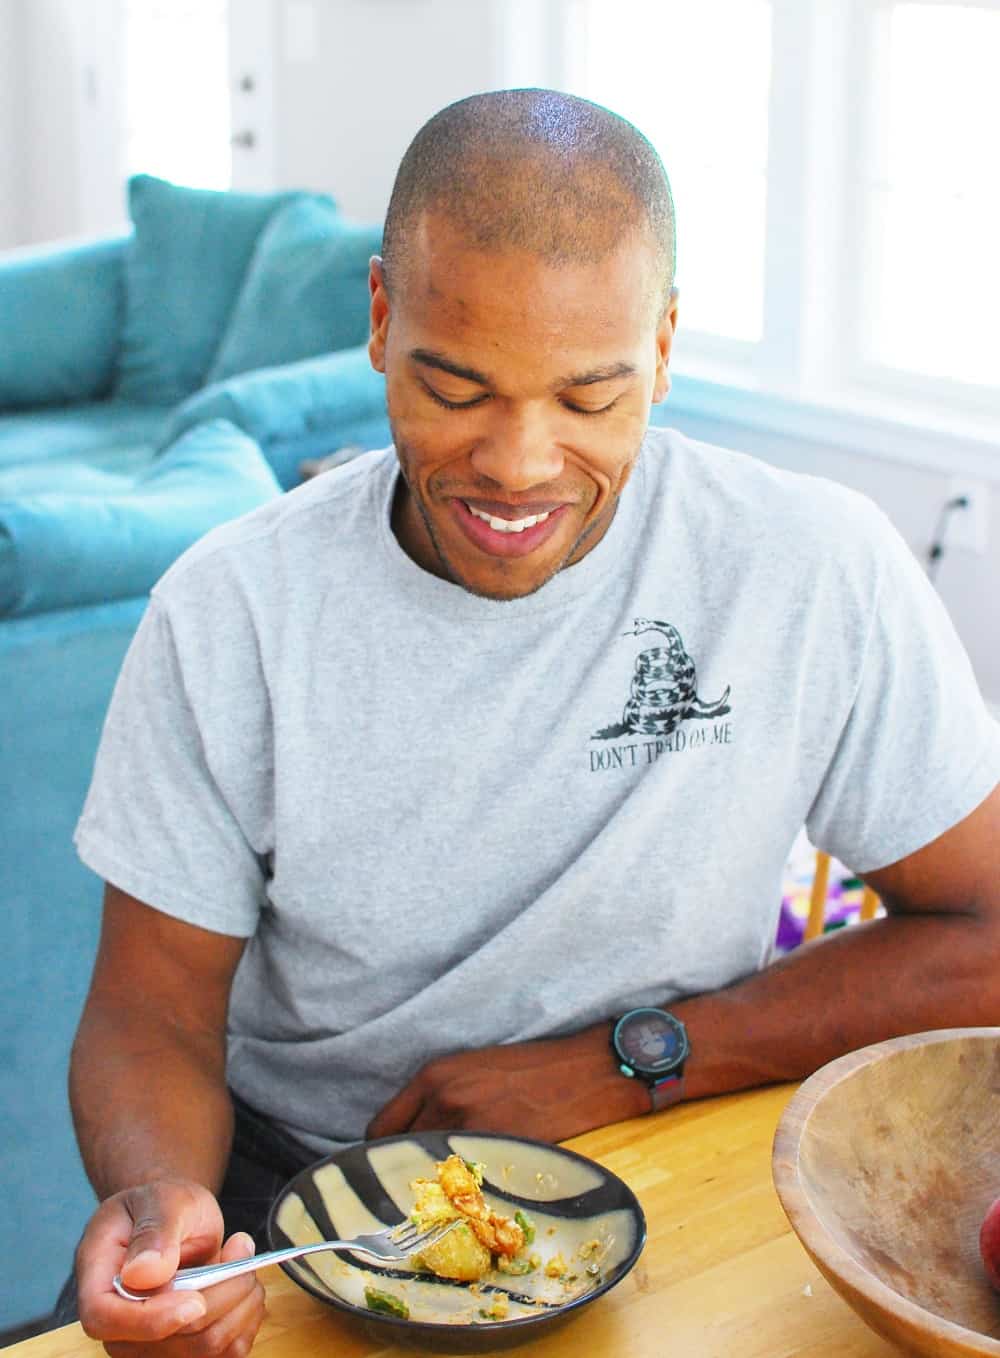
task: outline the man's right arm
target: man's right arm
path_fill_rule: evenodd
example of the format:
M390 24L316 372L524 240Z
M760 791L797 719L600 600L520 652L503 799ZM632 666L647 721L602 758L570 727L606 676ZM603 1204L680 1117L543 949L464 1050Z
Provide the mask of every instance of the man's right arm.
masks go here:
M131 1287L146 1291L167 1281L179 1265L250 1254L250 1241L238 1236L223 1244L223 1220L215 1198L224 1176L232 1139L232 1110L225 1079L225 1027L231 984L246 941L179 922L108 885L99 947L92 983L74 1046L70 1072L70 1098L82 1157L101 1204L87 1228L76 1259L81 1321L89 1333L122 1353L140 1353L156 1342L157 1352L189 1352L196 1332L199 1351L237 1358L248 1349L263 1314L263 1292L252 1275L199 1293L165 1293L141 1306L120 1299L110 1286L117 1271ZM185 1317L184 1308L193 1304L202 1314Z
M105 895L104 918L92 983L74 1045L70 1073L70 1099L83 1162L99 1199L164 1174L193 1179L216 1191L221 1185L232 1137L232 1111L225 1080L225 1023L232 980L245 940L218 934L177 921L108 885Z

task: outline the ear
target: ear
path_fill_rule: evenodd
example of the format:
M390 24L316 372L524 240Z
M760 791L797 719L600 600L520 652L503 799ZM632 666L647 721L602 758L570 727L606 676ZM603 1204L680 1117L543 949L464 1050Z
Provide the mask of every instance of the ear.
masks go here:
M369 288L371 297L370 310L370 334L368 348L371 364L376 371L385 373L385 351L388 332L390 313L389 298L385 283L384 267L381 257L372 255L369 268Z
M653 395L652 399L653 403L663 402L670 389L670 377L668 369L677 322L678 312L678 290L672 287L667 307L658 325L656 336L656 347L657 353Z

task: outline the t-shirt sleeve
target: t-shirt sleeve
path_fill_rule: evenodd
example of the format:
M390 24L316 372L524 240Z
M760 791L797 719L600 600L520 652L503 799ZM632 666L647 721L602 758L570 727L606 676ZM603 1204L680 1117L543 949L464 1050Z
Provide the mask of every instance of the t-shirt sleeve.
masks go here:
M970 814L1000 782L1000 726L986 708L967 657L943 604L908 548L885 517L878 515L883 535L876 548L880 571L876 600L854 702L831 763L806 821L810 840L859 873L893 864L929 843Z
M244 937L253 935L265 896L264 857L253 848L206 754L206 737L185 680L168 614L154 595L128 651L107 714L88 796L74 838L81 860L105 880L164 913L215 932Z

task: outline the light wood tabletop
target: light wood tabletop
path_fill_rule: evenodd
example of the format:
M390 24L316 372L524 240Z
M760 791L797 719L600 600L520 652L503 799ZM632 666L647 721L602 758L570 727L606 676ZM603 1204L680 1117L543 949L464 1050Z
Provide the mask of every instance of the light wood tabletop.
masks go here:
M566 1143L603 1164L624 1179L638 1196L647 1218L648 1242L634 1270L614 1289L557 1330L512 1351L533 1358L888 1358L900 1352L875 1335L828 1286L791 1232L772 1185L770 1159L774 1129L794 1087L782 1086L683 1105L658 1115L605 1127ZM307 1294L275 1267L260 1273L267 1289L269 1313L253 1348L254 1358L310 1358L318 1352L337 1358L399 1358L419 1352L366 1337L352 1322ZM104 1350L75 1324L11 1346L9 1358L96 1358Z

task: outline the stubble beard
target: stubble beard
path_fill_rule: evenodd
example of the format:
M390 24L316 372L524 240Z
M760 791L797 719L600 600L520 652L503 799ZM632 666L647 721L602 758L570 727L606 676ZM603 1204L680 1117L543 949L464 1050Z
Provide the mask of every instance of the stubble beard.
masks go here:
M441 569L441 576L474 596L498 602L507 602L520 598L527 598L539 591L572 562L578 552L597 529L600 519L586 525L564 554L551 566L537 582L514 592L490 589L475 585L463 577L450 558L439 537L432 517L422 496L416 492L407 468L407 449L397 440L395 446L401 474L401 482L396 491L397 503L401 492L404 488L418 512ZM515 568L526 560L513 562L494 557L496 567L502 575L511 576ZM484 497L489 498L489 489L484 492ZM617 509L617 500L611 518Z

